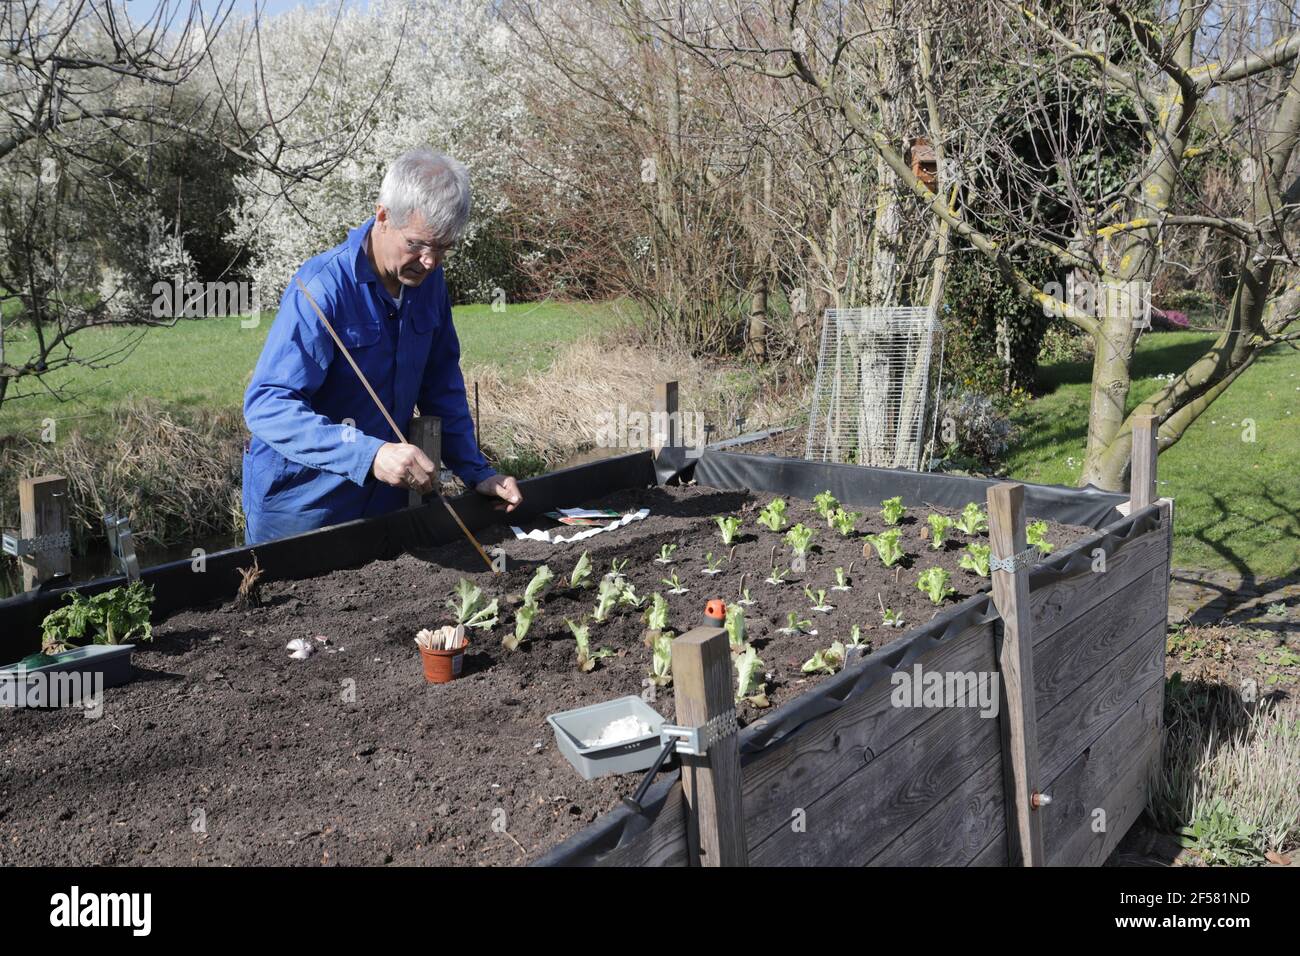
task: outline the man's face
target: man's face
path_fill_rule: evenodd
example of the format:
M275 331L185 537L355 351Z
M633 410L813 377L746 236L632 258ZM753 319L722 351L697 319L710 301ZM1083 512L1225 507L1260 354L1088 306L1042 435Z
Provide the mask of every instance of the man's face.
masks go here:
M416 287L432 272L440 266L451 246L443 243L428 229L425 218L417 211L400 227L396 226L384 207L378 206L375 223L380 227L382 245L384 249L383 264L396 272L399 281L405 286Z

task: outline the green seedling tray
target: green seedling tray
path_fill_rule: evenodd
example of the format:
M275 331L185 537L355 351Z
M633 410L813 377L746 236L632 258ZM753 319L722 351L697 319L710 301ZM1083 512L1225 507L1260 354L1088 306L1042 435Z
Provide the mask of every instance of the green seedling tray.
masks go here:
M636 772L651 768L661 748L659 730L666 720L638 696L629 696L547 716L547 722L553 729L559 750L583 778L589 780L604 775ZM597 736L601 730L613 722L630 714L650 725L652 733L620 744L606 747L586 747L583 741Z

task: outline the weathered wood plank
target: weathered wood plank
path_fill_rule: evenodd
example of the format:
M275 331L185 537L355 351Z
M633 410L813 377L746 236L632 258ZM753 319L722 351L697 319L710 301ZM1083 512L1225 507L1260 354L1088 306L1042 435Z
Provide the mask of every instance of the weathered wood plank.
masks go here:
M1123 822L1114 816L1114 808L1129 806L1131 795L1120 790L1130 778L1134 765L1141 764L1150 770L1153 747L1158 750L1164 679L1162 675L1103 734L1046 787L1054 802L1045 809L1046 837L1049 865L1076 865L1086 858L1099 862L1108 855L1107 840ZM1105 811L1104 819L1095 813L1100 809Z
M1130 502L1132 513L1153 503L1156 498L1157 464L1157 438L1158 417L1150 415L1134 416L1131 435L1132 439L1130 477Z
M412 419L408 429L408 441L422 450L431 460L435 468L433 477L434 491L440 492L439 476L441 467L441 420L439 416L422 415ZM417 507L423 503L424 496L412 488L408 493L408 507Z
M999 721L1002 739L1005 810L1012 858L1029 867L1045 864L1042 823L1031 802L1040 785L1033 635L1029 601L1028 567L1018 567L1014 570L992 569L993 601L1002 619L1002 638L999 654L1001 704ZM987 491L992 555L1000 560L1013 559L1026 550L1026 535L1023 484L1001 483Z
M978 708L951 707L927 710L929 719L825 796L789 809L785 825L760 842L750 844L749 860L752 866L862 866L942 799L1000 753L1000 733L997 719L981 717Z
M19 479L20 537L28 539L62 534L69 531L68 482L65 476L46 475ZM70 545L44 548L37 554L20 559L24 590L31 590L56 576L69 574L71 570L71 556Z
M789 740L757 754L742 758L745 821L750 847L789 824L792 807L807 807L862 768L865 761L874 760L933 714L925 709L892 707L890 699L894 689L889 681L882 681L855 696L837 710L809 723ZM994 670L992 623L970 628L917 659L923 671L981 672Z
M1053 780L1091 744L1164 673L1164 628L1159 624L1118 654L1112 663L1096 673L1039 718L1039 739L1043 780Z
M1009 857L1005 825L1003 824L993 840L971 860L969 867L1008 867Z
M1108 598L1106 602L1063 626L1047 639L1036 643L1034 650L1036 704L1040 715L1046 713L1072 691L1102 668L1126 647L1165 620L1167 613L1167 566L1163 562Z
M1005 801L1002 790L1002 759L1000 755L987 763L945 797L915 823L904 831L869 862L870 866L964 866L972 864L1001 833L1002 857L1000 865L1006 864L1005 830L1006 826Z
M745 830L741 794L741 772L734 712L731 657L727 632L717 627L697 627L672 641L672 671L678 726L704 728L716 719L729 721L733 731L712 742L705 741L706 752L703 756L680 755L682 780L687 808L688 844L692 863L704 866L746 866Z
M683 789L679 780L670 790L658 815L649 828L623 846L615 848L598 860L597 865L604 867L639 867L643 866L684 867L689 865L687 833L687 810Z
M1061 627L1085 613L1165 560L1169 530L1163 524L1125 543L1106 559L1106 570L1102 572L1083 571L1076 575L1053 582L1031 587L1030 601L1033 627L1037 640L1045 639ZM1091 537L1080 543L1079 549L1089 554L1098 539Z

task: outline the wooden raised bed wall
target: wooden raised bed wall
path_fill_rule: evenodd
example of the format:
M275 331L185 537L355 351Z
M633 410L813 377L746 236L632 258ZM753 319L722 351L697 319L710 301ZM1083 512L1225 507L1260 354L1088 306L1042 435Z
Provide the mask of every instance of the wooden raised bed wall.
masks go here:
M1132 497L1133 512L1032 569L995 573L1022 584L1018 603L1014 586L997 594L976 596L831 679L740 733L744 853L750 865L1100 865L1146 806L1148 781L1160 758L1168 586L1172 548L1172 502L1152 502L1154 470ZM538 862L542 865L687 865L694 858L687 834L689 808L679 780L662 781L641 819L621 807ZM996 718L983 717L977 707L901 707L891 704L893 672L999 672L1004 691ZM1021 667L1005 659L1012 619L1025 641ZM1046 794L1051 801L1033 808L1033 792ZM1016 671L1031 678L1020 688Z

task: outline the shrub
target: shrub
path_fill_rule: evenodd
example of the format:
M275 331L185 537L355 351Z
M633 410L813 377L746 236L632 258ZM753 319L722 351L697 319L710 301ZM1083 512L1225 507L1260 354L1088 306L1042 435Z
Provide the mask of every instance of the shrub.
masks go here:
M945 466L950 469L995 471L1009 448L1013 430L1011 423L988 396L962 390L948 394L943 401L939 415L938 443Z

